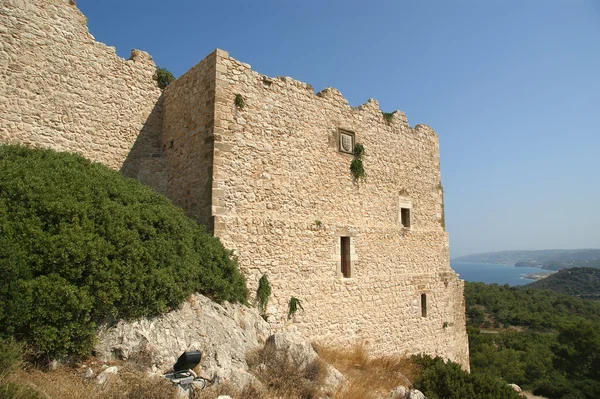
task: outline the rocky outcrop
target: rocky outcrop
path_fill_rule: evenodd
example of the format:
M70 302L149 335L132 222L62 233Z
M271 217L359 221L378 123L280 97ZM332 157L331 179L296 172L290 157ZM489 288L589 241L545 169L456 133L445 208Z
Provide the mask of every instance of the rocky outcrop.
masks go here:
M271 335L267 340L263 350L271 355L267 355L278 364L287 364L294 370L299 373L303 372L315 362L321 362L320 358L310 343L297 332L293 329L289 328L287 330ZM330 365L322 363L325 368L325 377L322 383L324 392L335 392L340 385L345 381L345 377L336 369Z
M141 359L156 372L163 373L170 370L181 353L185 351L199 350L203 353L199 374L212 380L227 381L240 389L250 383L260 386L260 382L249 371L246 354L261 352L270 365L276 364L285 365L296 373L303 373L318 362L323 369L324 378L321 382L323 392L335 392L345 380L344 376L335 368L322 362L309 341L304 338L292 325L283 331L272 334L269 324L255 310L242 305L218 304L199 294L195 294L177 309L167 314L153 318L147 318L131 322L122 321L113 326L104 326L99 332L95 353L100 360L109 362L114 359L132 360ZM106 380L106 369L99 379ZM265 364L259 367L269 367Z
M261 348L271 333L269 324L263 320L256 310L240 305L225 303L220 305L201 295L195 294L177 309L160 317L147 318L132 322L121 321L117 325L101 328L98 335L98 342L95 348L96 356L102 360L121 359L140 357L147 359L154 371L164 372L170 369L183 351L198 350L204 354L200 364L201 374L210 378L217 377L239 386L255 380L253 376L249 374L245 356L249 351Z

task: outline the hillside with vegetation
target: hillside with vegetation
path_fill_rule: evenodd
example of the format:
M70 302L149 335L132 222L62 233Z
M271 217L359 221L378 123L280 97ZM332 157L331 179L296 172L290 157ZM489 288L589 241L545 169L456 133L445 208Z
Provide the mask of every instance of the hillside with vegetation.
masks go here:
M551 399L568 399L587 398L592 399L600 397L600 303L570 296L549 290L492 285L480 283L465 283L465 293L472 372L486 372Z
M25 343L40 358L89 355L94 344L96 327L102 321L114 319L130 319L161 314L179 305L193 292L200 292L218 301L246 302L248 294L244 279L231 253L194 221L188 218L165 198L135 180L125 178L117 172L76 155L9 145L0 146L0 284L0 338L13 338Z
M567 268L559 271L545 278L524 286L524 288L545 289L564 294L589 299L600 299L600 268Z
M11 399L55 398L140 399L177 398L178 394L164 378L150 378L146 356L132 357L118 365L119 373L110 383L98 383L91 366L99 372L109 365L87 356L92 352L99 323L123 319L130 320L162 314L175 308L194 292L200 292L214 300L247 303L248 294L244 279L230 251L166 199L136 181L122 177L119 173L76 155L9 145L0 146L0 274L0 397ZM319 348L323 358L344 372L349 380L334 396L338 398L381 398L381 390L408 384L406 376L431 399L515 399L519 397L504 381L488 372L468 374L457 364L426 356L407 358L399 355L379 358L367 355L362 348ZM241 393L222 384L193 397L214 397L226 393L241 398L296 398L321 397L325 366L317 363L301 373L288 364L268 362L262 358L255 375L267 390L260 390L249 384ZM46 365L51 359L70 360L75 367L60 364L56 370L39 369L35 365ZM35 363L22 364L24 354ZM82 376L82 370L92 371L90 378ZM90 366L78 363L86 358Z
M477 263L492 264L501 264L509 266L526 267L536 267L548 270L559 270L572 267L600 267L600 249L581 249L571 250L554 249L550 250L532 250L504 251L474 254L451 259L454 262Z

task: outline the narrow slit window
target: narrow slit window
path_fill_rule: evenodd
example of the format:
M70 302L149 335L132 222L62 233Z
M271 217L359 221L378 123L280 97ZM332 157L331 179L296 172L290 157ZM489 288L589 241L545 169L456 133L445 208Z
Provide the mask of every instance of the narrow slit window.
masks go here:
M422 317L427 317L427 298L426 294L422 294L421 297L421 313Z
M401 222L402 226L406 228L410 228L411 224L410 217L410 208L401 208Z
M350 237L340 237L341 255L341 272L344 278L351 278L351 271L350 248Z

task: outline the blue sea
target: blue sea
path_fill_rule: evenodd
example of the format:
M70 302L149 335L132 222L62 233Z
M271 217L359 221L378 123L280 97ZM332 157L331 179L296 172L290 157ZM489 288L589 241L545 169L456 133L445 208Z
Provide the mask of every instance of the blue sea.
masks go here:
M489 284L496 283L500 285L506 284L513 286L528 284L535 281L525 278L525 275L531 273L538 273L546 271L539 268L523 267L514 267L496 264L483 264L471 263L451 262L451 267L459 274L459 278L469 282L483 282Z

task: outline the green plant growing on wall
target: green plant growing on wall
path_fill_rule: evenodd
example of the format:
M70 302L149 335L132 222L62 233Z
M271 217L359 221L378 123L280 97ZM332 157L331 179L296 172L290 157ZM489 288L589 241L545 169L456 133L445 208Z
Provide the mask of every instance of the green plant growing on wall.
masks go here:
M244 108L245 104L245 102L241 94L237 93L235 96L234 104L239 108L241 109Z
M321 228L322 227L322 223L319 219L315 219L313 223L314 223L314 224L317 228Z
M393 112L391 113L386 112L382 112L383 117L385 121L389 124L391 123L393 116Z
M163 68L157 67L156 72L156 79L158 83L159 88L164 89L175 80L175 78L172 73L165 68Z
M366 180L366 172L365 172L362 159L364 154L364 147L361 143L356 143L354 147L354 152L353 150L354 158L350 166L350 170L353 175L356 183L359 180Z
M271 288L270 284L266 275L263 275L259 280L258 285L257 294L256 292L259 311L262 315L266 312L268 301L271 294Z
M299 309L304 310L301 304L301 302L298 298L291 296L288 305L288 319L295 315L298 310Z

